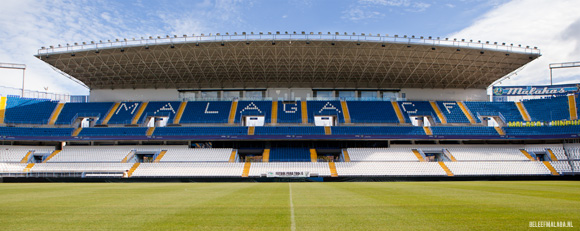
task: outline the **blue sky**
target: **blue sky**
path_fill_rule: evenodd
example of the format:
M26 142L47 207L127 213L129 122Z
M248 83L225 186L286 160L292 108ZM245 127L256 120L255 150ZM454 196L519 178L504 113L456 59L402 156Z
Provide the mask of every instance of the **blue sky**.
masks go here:
M209 33L285 31L371 33L443 37L493 41L535 46L542 50L543 57L529 65L515 77L502 84L547 84L548 63L572 61L580 61L580 5L577 0L428 0L204 0L197 1L187 0L144 0L140 1L66 0L45 1L25 0L3 0L0 12L0 62L13 63L23 63L28 66L25 89L73 94L88 94L88 90L81 87L57 73L47 65L33 57L41 46L45 46L78 42L139 37ZM0 86L20 87L22 78L18 71L0 70ZM580 68L555 71L555 83L580 82Z

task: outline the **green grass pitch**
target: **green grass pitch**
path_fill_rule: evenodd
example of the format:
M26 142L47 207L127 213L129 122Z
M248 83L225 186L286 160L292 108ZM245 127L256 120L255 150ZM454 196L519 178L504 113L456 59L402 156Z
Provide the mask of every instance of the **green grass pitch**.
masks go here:
M529 221L571 221L574 228L561 228L557 230L578 230L580 226L580 181L505 181L501 182L393 182L371 183L58 183L38 183L0 184L0 230L234 230L529 230Z

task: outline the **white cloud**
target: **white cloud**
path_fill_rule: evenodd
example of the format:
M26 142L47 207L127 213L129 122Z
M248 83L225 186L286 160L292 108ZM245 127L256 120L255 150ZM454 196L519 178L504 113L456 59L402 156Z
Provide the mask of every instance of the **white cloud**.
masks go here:
M363 3L379 5L388 6L409 6L410 4L410 0L360 0L359 3Z
M380 12L368 10L360 8L352 8L352 9L345 11L343 16L342 17L343 19L347 19L353 21L358 21L363 20L376 18L380 18L384 16L384 14L380 13Z
M420 12L424 11L431 6L431 4L420 2L416 2L412 5L413 7L409 9L407 9L407 11L414 12Z
M50 1L28 0L17 0L13 1L3 1L0 10L0 62L17 63L27 64L25 89L29 90L44 91L46 86L52 92L75 94L88 94L88 90L71 81L52 70L48 65L34 57L40 47L60 44L64 45L82 41L86 42L119 38L145 37L151 35L206 33L210 32L226 22L236 25L244 23L241 17L243 7L251 6L253 1L227 0L218 0L214 1L206 0L195 5L196 12L175 12L183 9L139 9L138 14L146 14L146 16L135 15L134 9L145 6L141 1L129 4L134 7L129 9L121 7L122 3L96 0L60 0ZM0 86L17 87L21 86L22 73L6 70L0 70Z
M106 12L104 12L101 14L101 18L102 18L108 22L110 22L112 17L111 17L110 13Z
M356 22L371 19L379 19L387 16L379 10L381 8L385 9L392 13L394 7L403 10L407 12L413 12L415 13L422 12L429 8L432 4L421 2L414 2L410 0L359 0L356 4L352 5L346 10L342 12L343 14L342 18Z
M580 13L580 5L577 0L561 0L557 1L545 0L515 0L508 3L501 5L487 13L470 26L449 36L453 38L460 38L501 42L517 44L528 45L532 47L536 46L541 49L542 57L532 62L514 77L509 80L503 81L503 85L549 84L549 73L548 64L552 63L572 61L580 61ZM580 68L554 70L554 83L575 82L580 82Z

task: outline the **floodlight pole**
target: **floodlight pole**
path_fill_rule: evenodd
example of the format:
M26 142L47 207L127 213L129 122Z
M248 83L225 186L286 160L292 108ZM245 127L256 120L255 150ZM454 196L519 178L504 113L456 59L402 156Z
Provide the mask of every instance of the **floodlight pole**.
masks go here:
M553 84L552 69L550 66L549 70L550 68L550 86L554 85Z
M25 67L22 69L23 71L22 84L21 97L24 98L24 90L25 78L25 74L26 68Z
M549 64L550 74L550 85L552 85L552 71L553 69L568 68L580 67L580 61L575 61L577 62L571 62L557 63L553 63Z
M18 69L23 71L22 84L21 97L24 97L24 91L25 75L26 65L24 64L5 63L4 63L0 63L0 68L9 69Z

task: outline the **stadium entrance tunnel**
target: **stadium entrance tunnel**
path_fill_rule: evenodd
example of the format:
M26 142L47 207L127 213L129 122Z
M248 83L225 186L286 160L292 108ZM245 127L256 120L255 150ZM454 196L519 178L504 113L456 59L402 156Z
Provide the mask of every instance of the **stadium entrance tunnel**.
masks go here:
M338 117L334 116L331 116L325 115L327 116L314 116L314 120L315 126L337 126L338 122L336 118Z
M262 162L263 158L264 148L241 148L237 150L238 158L241 162Z
M93 115L95 116L87 115L76 115L78 116L73 123L73 127L77 128L81 128L94 127L97 125L97 121L99 120L100 115Z
M534 151L532 152L527 152L537 161L552 161L552 160L549 154L545 151Z
M329 147L327 148L322 148L312 149L315 151L316 155L316 162L340 162L344 161L344 157L342 154L342 149L338 148L335 148Z
M251 115L253 116L243 116L241 122L242 120L242 126L264 126L265 122L265 117L263 116L255 116Z
M411 120L411 121L414 126L418 126L423 127L423 126L428 127L434 125L435 125L435 120L434 120L432 115L411 115L409 116Z
M233 162L345 162L349 159L343 150L349 147L365 147L366 145L379 146L388 145L388 142L374 141L238 141L224 142L218 141L213 143L213 148L231 148L236 150L229 159Z
M451 161L450 160L450 158L445 155L444 151L440 150L425 150L421 152L423 152L425 157L425 161L430 162Z
M488 116L478 115L478 117L484 126L488 126L492 127L496 126L503 127L507 126L505 119L501 113L500 113L496 116Z
M144 125L146 125L146 127L163 127L167 126L169 120L169 116L147 116L144 121Z
M136 151L134 157L135 162L138 163L152 163L155 159L155 157L160 153L156 151Z

